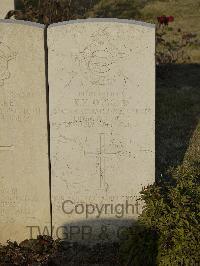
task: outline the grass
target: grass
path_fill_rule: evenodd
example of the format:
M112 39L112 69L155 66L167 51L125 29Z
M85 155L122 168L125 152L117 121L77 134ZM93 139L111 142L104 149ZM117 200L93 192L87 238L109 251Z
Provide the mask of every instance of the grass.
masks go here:
M200 81L200 65L196 64L188 64L180 65L175 65L161 66L157 71L156 119L156 163L157 175L166 174L169 170L178 166L184 163L188 165L194 161L200 164L200 87L199 89Z
M176 32L179 28L184 32L189 32L196 33L200 40L200 29L199 25L200 17L200 0L157 0L155 1L148 1L149 3L145 5L145 7L140 10L140 19L155 23L157 22L157 16L165 15L169 15L174 16L175 20L174 22L170 24ZM191 47L189 53L191 57L191 63L200 63L200 42L199 45L194 47ZM173 31L170 36L169 32L169 38L173 38Z
M140 11L139 19L154 23L157 23L157 16L166 15L172 15L176 20L170 24L174 31L168 31L167 36L170 41L177 38L178 35L174 34L180 28L182 32L189 33L196 33L199 45L193 45L185 51L191 58L190 63L186 64L182 64L162 66L157 69L156 107L156 166L157 176L164 174L182 164L188 167L194 162L200 165L200 73L200 29L199 25L200 17L200 0L153 0L148 2Z
M200 15L200 0L148 0L144 1L138 0L100 0L92 9L87 12L87 16L92 17L115 17L125 19L135 19L153 23L157 23L157 16L166 15L170 15L175 17L175 21L169 25L173 28L173 31L168 33L168 40L177 40L178 36L174 33L181 29L183 33L190 33L197 34L197 38L200 39L200 29L199 25ZM191 63L200 63L200 42L191 46L188 52L191 59Z

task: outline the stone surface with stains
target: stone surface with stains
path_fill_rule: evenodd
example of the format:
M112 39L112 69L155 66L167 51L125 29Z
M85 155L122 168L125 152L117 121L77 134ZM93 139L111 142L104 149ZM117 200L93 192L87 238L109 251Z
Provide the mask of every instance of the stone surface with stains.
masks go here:
M0 242L3 243L10 239L11 240L20 241L31 237L31 231L29 226L36 226L34 233L34 237L40 233L36 229L50 225L49 174L47 126L45 70L44 33L44 28L33 23L29 23L6 20L1 20L0 23Z
M133 21L105 19L89 19L66 23L52 24L48 30L49 68L51 141L52 187L52 201L53 235L67 240L108 241L119 239L124 226L128 226L137 219L142 210L143 203L137 200L143 187L154 182L155 174L155 142L154 138L155 102L155 29L153 25Z

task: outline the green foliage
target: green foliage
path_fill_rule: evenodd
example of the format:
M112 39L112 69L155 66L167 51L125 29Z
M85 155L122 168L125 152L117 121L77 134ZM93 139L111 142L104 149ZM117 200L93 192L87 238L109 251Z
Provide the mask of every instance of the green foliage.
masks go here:
M138 226L133 226L132 232L126 232L130 236L129 240L125 241L121 250L123 257L128 261L128 265L156 265L162 266L171 265L175 266L182 265L194 265L200 263L200 177L200 168L198 164L197 166L191 166L190 168L180 167L176 170L174 170L173 175L166 180L162 180L157 184L150 186L141 192L141 198L145 201L146 206L142 214L139 219ZM144 263L143 258L145 258L145 264Z
M93 246L87 246L76 242L72 243L66 241L62 241L58 239L54 240L48 236L38 236L37 239L24 240L22 243L10 242L9 240L5 246L0 245L0 266L26 266L30 265L35 266L55 266L76 265L80 266L93 265L110 265L121 266L119 258L119 244L97 244Z
M23 0L20 6L22 10L11 11L7 14L6 19L10 19L13 15L17 20L25 20L45 24L47 25L53 23L65 21L73 19L81 18L85 18L87 11L95 5L98 0L42 0Z
M102 17L106 18L107 17L111 17L123 19L131 19L135 18L140 15L139 9L143 6L141 2L142 1L134 0L100 0L92 9L88 14L91 17Z
M181 28L176 31L171 27L167 27L163 28L157 28L156 35L156 58L157 64L181 63L191 62L190 61L190 57L187 52L188 52L190 47L195 45L199 41L196 39L197 35L195 34L182 32ZM168 36L173 36L173 39L172 37Z
M123 265L124 265L131 266L129 265L138 266L145 266L156 265L157 255L157 248L158 236L157 232L153 229L149 227L145 227L142 223L135 223L132 228L130 228L126 231L124 232L126 241L121 245L120 252L122 260Z
M135 18L140 14L139 9L145 6L146 0L141 1L139 0L72 0L21 0L21 2L17 7L21 10L9 12L6 18L9 18L13 16L17 19L21 19L46 24L54 23L67 20L80 18L93 17L111 17L128 19Z

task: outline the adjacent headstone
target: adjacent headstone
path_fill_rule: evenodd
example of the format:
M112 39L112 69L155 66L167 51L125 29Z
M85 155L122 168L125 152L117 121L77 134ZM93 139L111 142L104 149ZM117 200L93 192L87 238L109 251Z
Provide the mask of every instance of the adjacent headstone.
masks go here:
M0 23L0 242L4 244L8 239L18 241L33 237L41 233L44 227L49 226L50 222L48 152L46 92L45 77L45 70L44 31L43 27L32 23L22 23L6 20L1 20Z
M155 30L153 25L133 21L105 19L89 19L72 22L55 24L48 28L49 63L50 109L52 181L52 206L53 234L55 238L59 237L66 240L108 241L119 240L124 226L129 226L138 216L142 210L143 202L136 201L142 188L154 182L155 172L154 160L155 154L154 128L155 105Z
M1 0L0 3L0 19L4 19L9 11L12 10L14 10L15 6L14 0Z

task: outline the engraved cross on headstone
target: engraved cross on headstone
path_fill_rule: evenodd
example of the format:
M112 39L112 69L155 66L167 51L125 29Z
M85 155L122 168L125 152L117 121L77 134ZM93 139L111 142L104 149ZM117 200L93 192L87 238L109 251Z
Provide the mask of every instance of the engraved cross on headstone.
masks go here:
M105 167L106 161L105 162L106 158L109 155L115 155L119 153L120 152L106 152L105 147L105 135L104 133L100 133L99 136L99 148L97 152L88 152L84 151L84 155L92 155L96 156L99 160L99 169L100 185L100 189L104 189L106 190L108 189L108 185L106 181L106 165Z
M0 152L5 151L12 151L14 147L15 146L11 145L9 146L0 146Z

